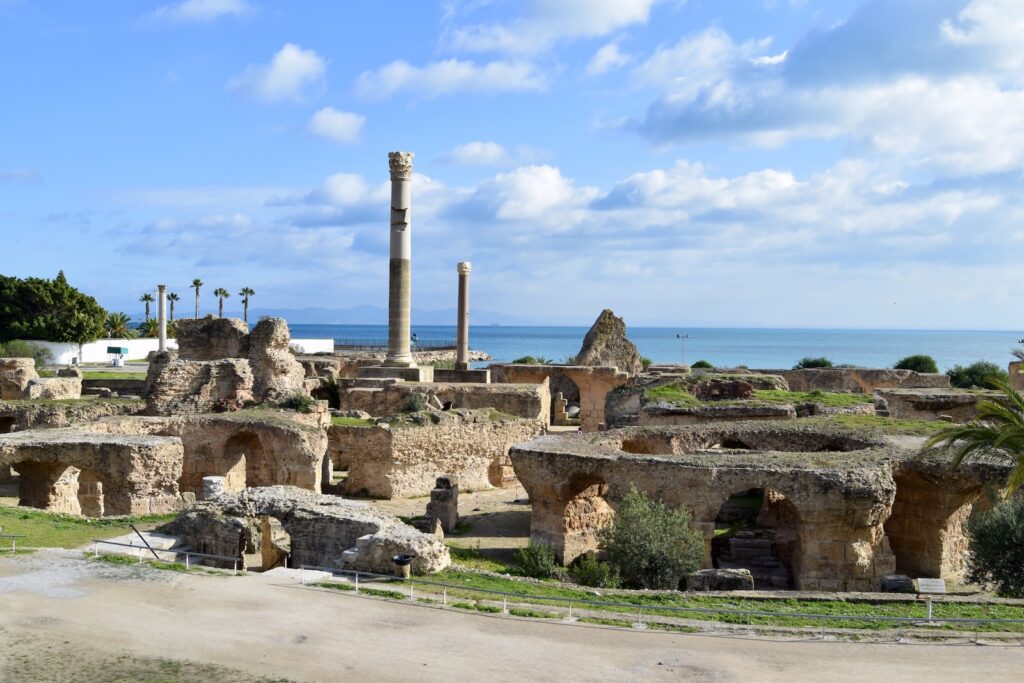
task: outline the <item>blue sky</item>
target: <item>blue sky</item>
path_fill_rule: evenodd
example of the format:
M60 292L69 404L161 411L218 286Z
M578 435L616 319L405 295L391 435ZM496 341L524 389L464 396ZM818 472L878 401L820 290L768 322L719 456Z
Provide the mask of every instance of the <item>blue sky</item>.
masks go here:
M254 306L272 308L387 306L387 151L414 151L414 308L454 308L457 261L473 261L472 306L545 322L585 323L610 306L633 324L1007 329L1021 326L1019 265L1024 254L1024 4L1016 0L731 1L659 0L393 0L387 3L275 2L260 0L187 0L183 2L0 0L0 231L0 273L20 276L65 274L108 308L140 315L137 297L161 281L189 299L188 282L199 276L212 288L255 288Z

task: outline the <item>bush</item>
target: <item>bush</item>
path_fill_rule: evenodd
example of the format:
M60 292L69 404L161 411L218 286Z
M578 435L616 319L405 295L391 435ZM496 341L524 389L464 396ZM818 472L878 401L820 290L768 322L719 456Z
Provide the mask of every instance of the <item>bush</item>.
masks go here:
M645 357L641 357L641 363L643 368L645 369L649 367L653 362L650 358Z
M52 354L47 348L19 340L15 340L0 344L0 357L17 358L33 358L36 370L40 371L53 359Z
M614 567L608 563L600 561L593 552L579 556L571 565L569 571L571 577L576 583L587 586L601 588L614 588L618 586L619 582L618 574Z
M401 408L401 412L412 413L423 411L426 407L426 401L421 394L410 394L404 401Z
M22 279L0 275L0 342L23 339L84 344L95 340L104 334L104 324L107 313L94 299L80 292L69 284L62 271L53 280L31 277Z
M921 373L938 373L938 368L934 359L930 356L921 354L906 357L899 361L894 365L894 369L909 370Z
M821 368L830 368L834 366L831 360L825 357L804 357L792 368L796 370L802 369Z
M967 569L967 577L970 582L981 585L993 585L1000 596L1019 598L1024 597L1024 501L1018 498L1012 498L1001 503L992 509L973 517L968 524L969 550Z
M517 550L515 554L515 561L522 575L529 577L542 579L554 576L556 572L556 554L554 548L548 544L531 540L528 546Z
M514 364L520 364L543 365L553 364L552 360L543 356L539 356L535 357L531 355L527 355L516 359L511 362ZM575 357L572 358L575 362Z
M282 404L286 408L302 413L311 413L314 403L314 398L303 392L295 392L286 398Z
M995 388L997 383L1008 381L1008 374L994 363L983 361L978 361L966 367L957 364L946 372L952 386L958 388Z
M692 364L691 367L693 369L714 369L714 367L709 361L702 359Z
M622 500L612 525L600 531L601 543L607 551L609 562L615 567L625 583L649 589L676 589L687 574L699 568L704 550L703 536L689 528L690 516L684 509L670 508L660 501L655 501L632 487Z

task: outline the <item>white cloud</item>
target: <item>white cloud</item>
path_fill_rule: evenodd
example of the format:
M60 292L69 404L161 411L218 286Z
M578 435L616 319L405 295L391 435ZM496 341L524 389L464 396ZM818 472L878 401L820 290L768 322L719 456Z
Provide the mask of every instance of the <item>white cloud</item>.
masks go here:
M184 0L180 2L164 5L155 10L153 14L153 19L179 23L203 23L210 22L222 16L233 15L238 16L246 14L253 10L252 6L245 0Z
M366 120L364 116L349 112L340 111L332 107L324 107L313 114L308 125L308 129L311 133L328 138L341 143L354 143L358 140Z
M507 153L503 146L495 142L474 141L458 145L445 155L444 159L450 163L464 165L494 165L502 163L507 160Z
M664 87L675 97L691 97L704 88L728 81L733 69L753 58L771 44L771 39L751 40L737 45L727 33L718 28L712 27L698 33L684 37L673 46L659 49L635 69L635 77L639 83L647 86Z
M232 79L228 85L229 89L242 91L256 98L268 101L279 101L288 100L300 102L308 98L312 91L323 88L323 83L326 70L326 63L315 51L304 49L292 43L287 43L273 57L269 65L251 64L240 74Z
M376 70L363 72L356 80L356 92L366 99L387 99L402 91L407 91L427 98L459 92L476 92L480 93L536 91L546 89L547 78L532 63L497 61L479 65L471 61L449 59L418 67L401 60L395 61Z
M994 48L1000 68L1008 70L1020 69L1024 63L1024 4L1016 0L971 0L959 14L956 21L948 19L941 24L940 28L943 35L954 44Z
M620 68L632 61L631 57L621 52L616 42L612 42L601 47L592 57L589 61L586 68L586 73L592 76L601 75L613 70Z
M452 49L475 52L499 52L513 54L532 54L546 50L560 40L604 36L624 27L647 22L652 7L658 0L532 0L525 14L506 23L491 23L457 26L448 30L444 40Z

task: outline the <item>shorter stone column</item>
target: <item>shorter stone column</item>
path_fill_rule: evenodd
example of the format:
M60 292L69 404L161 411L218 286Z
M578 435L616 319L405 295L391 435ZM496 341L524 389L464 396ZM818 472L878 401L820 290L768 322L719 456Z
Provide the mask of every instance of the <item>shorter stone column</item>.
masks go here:
M161 284L157 286L158 292L157 308L159 331L159 342L158 351L162 353L166 351L167 333L167 321L166 308L167 298L166 285Z
M448 474L437 477L435 487L431 492L430 501L427 506L426 515L438 520L445 533L451 533L455 528L458 522L458 501L459 489L457 476Z
M201 499L206 500L212 499L224 493L226 489L225 477L221 476L207 476L202 478L202 495Z
M457 333L457 352L455 369L460 370L469 370L469 342L468 279L471 269L471 262L459 262L457 268L459 277L458 284L458 310Z

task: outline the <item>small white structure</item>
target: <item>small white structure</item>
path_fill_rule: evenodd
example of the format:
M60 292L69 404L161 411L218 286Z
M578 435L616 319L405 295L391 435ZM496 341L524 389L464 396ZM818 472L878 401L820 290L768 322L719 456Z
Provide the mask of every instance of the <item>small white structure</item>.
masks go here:
M48 342L27 340L27 342L48 349L52 355L52 363L58 365L67 365L87 363L109 364L111 359L107 351L108 347L115 347L127 348L126 361L145 360L151 351L157 351L159 346L159 338L141 338L139 339L102 339L86 344ZM289 345L300 353L309 354L334 352L334 339L293 339ZM167 348L171 350L177 349L176 339L167 338Z

